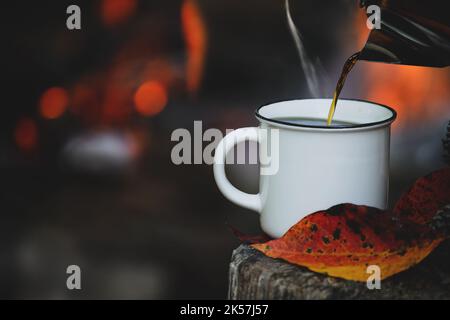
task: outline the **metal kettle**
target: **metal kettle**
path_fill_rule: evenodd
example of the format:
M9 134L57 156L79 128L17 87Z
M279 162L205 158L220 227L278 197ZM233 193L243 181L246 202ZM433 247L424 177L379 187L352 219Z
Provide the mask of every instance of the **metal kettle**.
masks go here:
M366 8L371 5L379 5L381 18L380 29L373 29L370 33L367 41L359 56L360 60L409 65L436 67L450 66L450 15L448 11L447 0L360 0L360 6Z

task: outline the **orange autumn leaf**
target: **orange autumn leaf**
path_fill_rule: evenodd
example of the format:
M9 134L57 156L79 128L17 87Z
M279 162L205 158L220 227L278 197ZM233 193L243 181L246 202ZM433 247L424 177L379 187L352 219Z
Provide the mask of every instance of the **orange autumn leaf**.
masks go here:
M407 219L413 222L424 224L430 222L437 211L450 204L450 167L446 167L446 168L433 172L417 180L414 184L397 202L393 210L394 215L398 216L402 219Z
M393 211L385 211L371 207L348 204L341 204L326 210L314 213L304 218L290 229L282 238L258 244L251 245L256 249L273 258L280 258L294 264L306 267L313 271L350 280L361 281L366 281L368 277L367 266L372 265L378 265L381 270L381 279L386 278L407 269L423 260L446 236L432 226L433 218L439 206L450 203L450 169L446 168L418 180L414 186L401 199ZM434 210L431 215L428 210Z

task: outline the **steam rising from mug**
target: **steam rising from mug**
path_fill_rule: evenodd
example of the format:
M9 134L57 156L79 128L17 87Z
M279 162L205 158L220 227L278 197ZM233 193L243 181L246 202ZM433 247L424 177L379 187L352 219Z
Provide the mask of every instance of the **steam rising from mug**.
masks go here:
M320 67L320 61L316 60L316 65L311 61L305 49L303 44L301 35L292 18L290 10L289 0L285 0L285 7L287 20L289 28L297 49L301 63L302 68L304 72L309 90L312 95L316 98L321 96L320 88L319 83L319 74L318 70Z

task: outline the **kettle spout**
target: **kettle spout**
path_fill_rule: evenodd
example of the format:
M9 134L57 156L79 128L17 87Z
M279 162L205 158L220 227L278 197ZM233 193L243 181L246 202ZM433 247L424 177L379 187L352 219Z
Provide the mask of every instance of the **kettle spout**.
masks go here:
M450 18L444 5L445 2L438 0L429 0L425 2L421 0L361 0L360 5L365 8L371 5L379 5L381 12L380 29L373 29L370 33L367 41L358 59L370 61L409 65L436 67L444 67L450 65Z

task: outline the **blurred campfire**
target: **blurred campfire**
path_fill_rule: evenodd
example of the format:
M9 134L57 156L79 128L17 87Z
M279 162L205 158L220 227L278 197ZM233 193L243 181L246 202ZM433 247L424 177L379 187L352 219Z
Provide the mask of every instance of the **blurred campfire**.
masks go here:
M108 62L98 69L91 69L64 83L59 83L44 90L36 102L36 113L40 120L26 114L17 122L14 137L17 148L25 153L36 152L39 148L38 140L40 127L47 122L64 122L69 118L76 121L81 129L81 135L74 138L78 145L94 137L93 131L99 131L109 135L109 141L117 136L117 131L127 137L115 142L119 145L125 142L131 144L127 147L115 150L129 150L135 159L148 144L149 132L142 134L141 132L151 130L144 119L158 116L176 97L194 96L200 87L204 69L207 41L206 26L196 0L183 0L179 6L179 33L185 49L184 57L179 57L170 51L172 39L165 37L166 33L174 31L159 30L158 22L147 22L148 18L131 20L131 17L136 16L142 3L136 0L103 0L92 4L99 20L105 28L105 32L114 34L119 27L137 31L130 34L107 58ZM158 32L142 32L142 29L158 29ZM72 152L81 149L73 147L73 142L69 141ZM99 138L96 143L102 143L108 139Z

